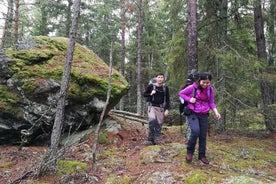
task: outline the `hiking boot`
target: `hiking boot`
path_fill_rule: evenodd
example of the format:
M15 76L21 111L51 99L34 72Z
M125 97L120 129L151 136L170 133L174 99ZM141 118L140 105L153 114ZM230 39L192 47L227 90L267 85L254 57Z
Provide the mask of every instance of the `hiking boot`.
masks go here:
M189 163L193 160L192 159L193 155L191 154L187 154L186 157L186 162Z
M153 133L151 132L149 132L148 135L148 141L153 141L154 139Z
M153 145L158 145L162 142L159 141L161 140L157 138L155 139L153 139L152 142Z
M205 157L203 157L199 159L203 164L209 164L209 160Z
M153 141L153 138L149 138L146 140L150 141Z

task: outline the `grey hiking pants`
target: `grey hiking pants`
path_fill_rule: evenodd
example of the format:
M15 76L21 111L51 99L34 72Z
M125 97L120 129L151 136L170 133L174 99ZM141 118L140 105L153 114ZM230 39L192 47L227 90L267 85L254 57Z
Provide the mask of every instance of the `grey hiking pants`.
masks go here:
M149 127L149 131L148 140L151 141L155 141L161 134L162 126L164 119L164 108L153 106L149 105L148 108L148 115Z

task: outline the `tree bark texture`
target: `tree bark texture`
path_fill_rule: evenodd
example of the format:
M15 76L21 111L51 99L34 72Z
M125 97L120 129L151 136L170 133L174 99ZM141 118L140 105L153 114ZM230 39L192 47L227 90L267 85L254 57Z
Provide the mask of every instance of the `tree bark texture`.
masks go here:
M93 164L93 169L96 169L96 154L98 141L100 129L101 128L104 116L106 113L107 106L108 106L111 93L111 91L112 85L111 87L112 79L112 75L113 59L112 55L113 47L111 43L110 53L110 57L109 72L109 76L108 87L107 96L104 108L103 109L101 114L100 119L95 132L94 140L92 148Z
M19 26L19 0L15 0L15 17L14 32L14 46L17 51L18 41L19 38L18 37L19 30L18 32Z
M198 66L197 47L197 36L198 38L197 31L197 1L195 0L188 0L188 73L192 73L196 71L198 71Z
M137 112L138 114L142 114L142 84L141 86L142 79L141 81L142 76L141 69L142 55L141 51L142 43L143 20L142 9L142 0L137 0L138 10L138 18L137 35L137 43L138 41L137 50Z
M13 9L14 4L13 0L9 0L8 2L8 6L7 15L5 19L5 26L4 26L2 39L1 48L7 48L11 46L12 39L11 36L12 28L14 13L14 7Z
M219 39L220 37L219 42L221 47L223 46L225 41L226 41L227 35L227 28L228 16L227 11L228 13L228 0L224 0L217 2L220 3L219 6L219 17L218 21L219 25L218 30L219 28Z
M276 29L275 31L276 23L276 0L271 0L270 4L268 20L267 27L268 25L268 34L270 38L270 47L268 47L269 53L269 66L275 66L276 64L276 60L274 54L275 56L276 50Z
M126 54L125 41L125 37L126 21L126 15L125 17L126 11L126 7L125 0L121 0L121 63L120 72L124 77L125 75L125 62ZM119 104L119 108L120 110L124 110L124 107L125 99L126 98L122 97Z
M225 54L225 50L223 48L225 44L227 37L227 24L228 18L227 14L228 10L228 0L223 0L221 1L216 1L218 4L217 8L218 7L219 17L217 17L217 23L218 27L217 27L219 35L218 34L219 40L218 50L220 50L222 54ZM222 117L218 122L216 125L216 132L219 133L224 133L226 130L226 114L227 116L226 110L224 106L222 106L221 113ZM217 61L217 78L218 80L222 78L221 85L218 87L221 89L225 89L226 84L225 83L225 72L221 65L222 61L223 63L222 59L216 59ZM217 101L224 102L225 98L225 93L221 93L216 100Z
M255 29L256 39L257 52L258 56L259 59L266 63L267 59L266 47L265 43L264 28L264 22L262 14L262 11L261 2L255 6L254 9L254 20L255 26L254 24Z
M255 4L254 9L254 21L256 41L258 59L266 66L268 65L267 58L266 48L264 32L264 22L262 12L261 2L260 0ZM264 76L265 70L264 72L262 68L260 71L260 88L262 99L262 107L266 129L271 132L275 132L276 131L275 122L272 117L270 117L269 109L269 105L271 104L270 98L271 100L270 93L270 85L268 80Z
M126 15L125 17L126 11L126 7L125 0L121 0L121 60L122 58L121 63L120 73L124 76L125 74L125 60L126 54L125 41L125 37L126 21Z
M61 132L64 119L65 104L69 85L69 82L74 51L75 42L77 31L78 20L80 12L80 6L81 0L75 0L74 7L74 13L72 22L72 26L70 32L70 40L65 63L64 68L62 79L60 92L60 96L59 100L57 104L57 109L53 128L51 138L51 142L49 160L52 161L53 165L55 165L56 161L57 154L58 148L60 141Z
M66 35L69 36L70 32L70 26L72 17L71 14L71 9L73 5L73 1L71 0L67 0L68 4L66 14L66 26L65 24L66 28Z

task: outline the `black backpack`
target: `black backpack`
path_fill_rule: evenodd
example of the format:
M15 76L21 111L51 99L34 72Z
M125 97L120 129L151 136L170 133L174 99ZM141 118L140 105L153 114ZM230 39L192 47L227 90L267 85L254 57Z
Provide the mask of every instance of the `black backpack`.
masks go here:
M157 81L155 77L152 78L152 80L151 78L148 84L148 85L152 84L153 85L153 89L156 90L156 85ZM166 99L166 85L164 82L163 84L162 87L163 85L164 97L164 102L163 107L165 107ZM151 99L155 97L147 97L146 101L147 101L148 104L153 100Z
M194 74L190 74L187 79L186 83L181 90L187 87L188 86L193 84L198 78L198 73L192 73ZM184 115L184 110L186 106L187 108L188 102L183 99L180 96L179 99L179 111L180 115ZM196 89L194 87L193 93L193 97L195 97L196 93Z

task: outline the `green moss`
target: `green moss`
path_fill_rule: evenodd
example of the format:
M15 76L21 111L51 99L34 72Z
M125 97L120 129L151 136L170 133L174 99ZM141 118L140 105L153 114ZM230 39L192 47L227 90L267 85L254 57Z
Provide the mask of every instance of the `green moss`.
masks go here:
M78 97L78 96L82 95L82 93L81 89L79 85L75 83L70 83L69 88L68 92L69 90L69 95L73 97L74 96Z
M186 178L183 181L183 183L192 184L196 183L199 184L208 184L221 183L221 180L229 175L229 176L233 176L235 174L230 172L229 171L224 173L223 171L222 171L218 172L217 170L213 170L208 168L204 168L201 170L195 169L193 165L185 163L185 167L182 167L183 172L188 173ZM186 169L183 169L184 168ZM223 172L223 175L222 173Z
M9 90L6 86L0 85L0 109L2 112L9 113L14 115L19 116L18 114L20 111L17 105L16 105L19 100L18 96L14 93Z
M7 86L0 85L0 102L2 101L4 104L5 102L14 104L17 103L18 99L19 98L6 87Z
M43 36L34 37L36 38L36 43L37 43L36 47L40 48L44 48L45 46L46 45L52 49L53 49L57 51L66 51L68 47L67 44L68 46L68 39L61 37L53 37L55 38L51 37Z
M98 154L97 153L97 158L100 159L108 158L116 156L115 155L115 151L113 150L106 150L102 152Z
M15 58L13 58L13 60L9 62L10 64L8 70L8 71L11 76L23 70L23 68L26 64L24 60L19 59Z
M276 173L275 169L269 169L275 167L273 164L276 159L275 154L267 154L268 150L271 150L272 144L266 140L249 138L245 138L241 139L236 139L232 141L228 142L216 142L216 144L209 142L208 146L210 150L209 156L213 157L215 164L219 165L219 167L225 170L232 170L241 172L246 173L265 173L271 175L275 175Z
M231 176L227 177L225 180L224 178L224 183L243 184L248 184L259 183L263 183L257 180L258 179L251 178L248 176Z
M60 176L72 173L77 170L82 173L84 173L86 171L87 167L87 163L85 163L77 161L62 160L58 160L57 163L58 172L57 175Z
M186 180L184 180L186 184L204 184L208 183L208 177L203 171L199 170L195 170L188 176L186 176L188 177L184 179Z
M0 168L8 168L13 166L14 165L16 164L13 162L5 162L7 163L0 164Z
M22 50L15 52L14 52L12 56L15 58L23 60L27 62L26 64L38 63L42 63L47 60L51 59L54 55L54 53L50 50L42 50L44 51L39 50L35 49L37 50Z
M33 181L29 184L52 184L48 182L38 181Z
M152 146L148 146L144 148L140 151L140 156L139 154L141 164L142 164L146 165L154 162L156 157L159 155L162 150L160 146L158 145L150 145Z
M98 140L99 144L106 144L107 142L107 135L108 137L107 131L103 131L105 132L102 132L99 136Z
M118 176L114 174L110 174L105 184L130 184L131 182L131 180L132 178L128 176Z
M22 85L22 89L27 93L35 92L34 91L36 87L36 84L35 79L26 79L28 80L24 80L24 84Z
M25 92L31 94L39 83L38 79L53 79L57 81L61 81L64 68L64 63L66 59L66 53L69 41L67 38L38 36L33 38L36 40L35 48L29 50L11 51L6 51L7 56L11 56L12 60L9 64L9 73L13 78L22 79L23 83L22 88ZM105 100L108 87L108 66L95 54L90 50L76 43L70 77L69 92L68 90L69 103L76 103L81 104L86 103L91 100L96 96L101 100ZM112 102L117 102L121 95L123 90L127 91L129 89L129 85L123 76L122 77L118 71L113 70L111 96Z

